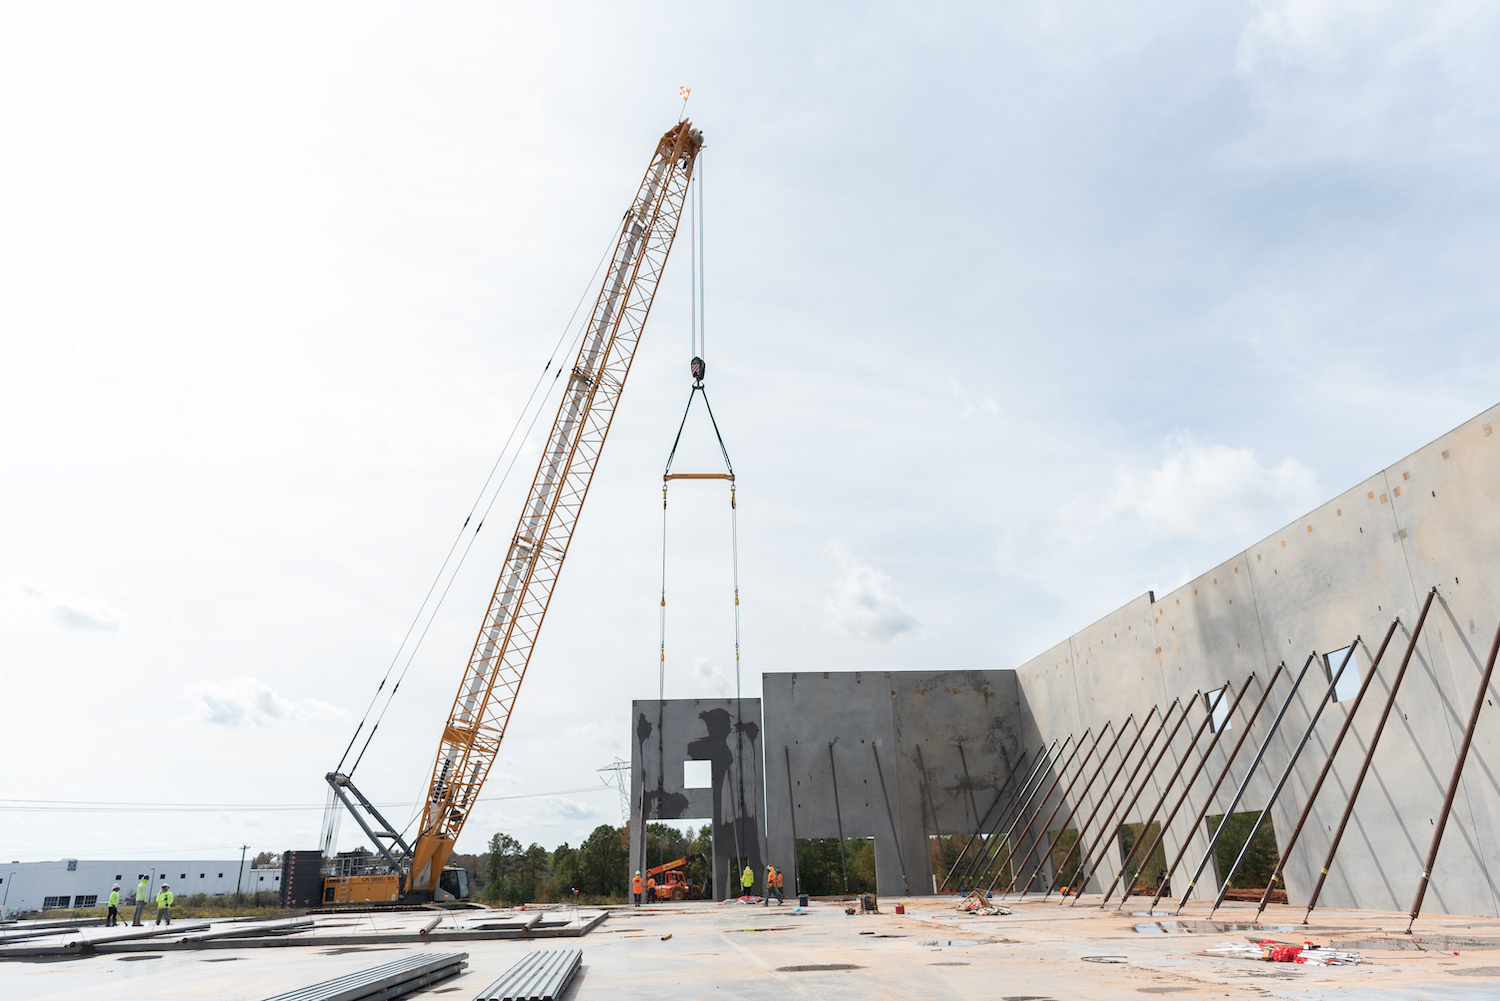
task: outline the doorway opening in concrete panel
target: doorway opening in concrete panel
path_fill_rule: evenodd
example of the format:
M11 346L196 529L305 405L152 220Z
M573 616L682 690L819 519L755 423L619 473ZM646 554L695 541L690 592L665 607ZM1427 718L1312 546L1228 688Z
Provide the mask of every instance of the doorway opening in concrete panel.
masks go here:
M1261 826L1244 861L1230 882L1226 900L1258 900L1280 859L1272 821L1269 815ZM1214 857L1216 881L1222 887L1224 874L1228 872L1246 843L1251 829L1259 815L1259 810L1232 814L1215 848ZM1206 817L1208 836L1212 836L1225 815L1219 814ZM1272 896L1274 902L1286 902L1285 887L1277 887Z
M876 892L876 857L874 837L851 837L844 839L842 859L840 854L839 839L797 839L798 877L801 891L814 896L835 896L844 894L844 865L847 864L849 893Z
M1138 893L1154 894L1166 872L1167 863L1164 844L1158 843L1148 859L1131 858L1125 869L1122 881L1128 885L1133 878ZM1145 831L1140 823L1122 825L1119 834L1120 859L1124 859L1130 856L1139 841L1143 839L1146 843L1141 849L1157 841L1161 830L1160 822L1154 822ZM1164 891L1164 895L1170 895L1170 884Z
M657 885L657 897L662 900L701 899L714 899L712 880L712 824L704 821L696 828L692 819L678 819L671 823L653 822L646 825L645 867L647 874ZM707 864L701 859L697 855L707 858ZM683 864L682 859L692 859Z

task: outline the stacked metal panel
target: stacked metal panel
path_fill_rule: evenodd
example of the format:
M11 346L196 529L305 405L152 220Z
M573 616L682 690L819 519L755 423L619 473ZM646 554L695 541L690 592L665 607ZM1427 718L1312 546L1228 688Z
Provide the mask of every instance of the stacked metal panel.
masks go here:
M466 964L467 953L417 954L362 971L277 995L266 1001L358 1001L369 998L392 999L417 990L459 973Z
M580 968L582 955L582 949L537 951L529 953L498 980L476 996L475 1001L553 1001L560 996Z

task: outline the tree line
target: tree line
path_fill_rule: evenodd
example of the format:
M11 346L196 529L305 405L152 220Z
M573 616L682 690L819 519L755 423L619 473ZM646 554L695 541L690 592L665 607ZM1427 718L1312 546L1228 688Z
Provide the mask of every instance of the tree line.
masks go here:
M601 824L576 848L565 842L550 852L535 842L523 848L519 841L506 833L495 832L483 853L451 856L450 863L467 869L473 899L509 906L533 902L625 900L631 874L627 872L630 841L630 829ZM698 852L711 856L711 825L684 832L658 822L646 826L646 849L647 867ZM699 862L689 868L689 879L701 884L707 875Z

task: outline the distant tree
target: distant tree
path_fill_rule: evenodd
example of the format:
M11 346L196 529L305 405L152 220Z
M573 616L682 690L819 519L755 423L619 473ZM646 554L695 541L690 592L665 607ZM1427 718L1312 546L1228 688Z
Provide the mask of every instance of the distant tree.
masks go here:
M521 852L521 845L515 838L497 831L490 840L485 861L485 873L486 877L485 898L493 902L506 901L507 891L514 889L511 885L517 867L516 861Z
M281 864L281 854L267 851L264 851L257 854L253 859L251 864L253 868L279 867Z
M552 853L551 866L555 896L562 900L571 899L573 888L578 886L579 879L577 858L578 853L565 842Z
M609 825L599 825L579 847L577 865L577 887L584 893L603 896L623 894L626 881L627 856L621 830Z

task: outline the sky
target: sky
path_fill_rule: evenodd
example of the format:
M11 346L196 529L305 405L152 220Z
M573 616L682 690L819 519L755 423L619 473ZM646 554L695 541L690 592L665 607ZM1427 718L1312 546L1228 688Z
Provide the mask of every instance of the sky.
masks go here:
M685 112L701 130L706 384L737 475L743 694L758 695L761 671L1013 668L1146 590L1168 591L1500 400L1495 263L1500 246L1500 10L1482 3L1300 3L548 4L9 5L0 23L0 696L4 705L0 854L11 859L213 857L316 846L326 784L456 537L468 551L355 778L401 824L412 814L490 594L550 416L525 407L663 133ZM664 549L659 477L690 390L690 253L675 247L499 759L457 847L477 852L497 830L551 849L622 817L598 770L628 752L629 701L656 697L664 561L667 697L723 697L736 692L729 506L721 483L674 486ZM491 532L459 534L497 455L515 469L493 499ZM711 435L693 420L674 469L717 469Z

